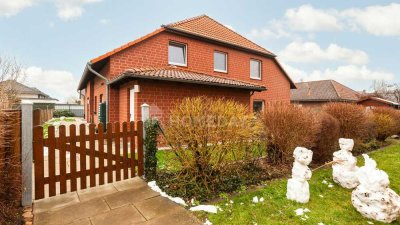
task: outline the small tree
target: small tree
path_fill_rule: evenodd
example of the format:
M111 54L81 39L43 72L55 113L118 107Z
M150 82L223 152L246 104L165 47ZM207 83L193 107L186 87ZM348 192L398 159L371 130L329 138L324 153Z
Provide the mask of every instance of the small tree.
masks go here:
M157 149L157 144L158 132L159 128L158 121L155 119L150 119L144 122L144 124L146 136L144 141L145 149L145 175L147 180L150 181L155 180L157 177L157 156L156 156L158 148Z

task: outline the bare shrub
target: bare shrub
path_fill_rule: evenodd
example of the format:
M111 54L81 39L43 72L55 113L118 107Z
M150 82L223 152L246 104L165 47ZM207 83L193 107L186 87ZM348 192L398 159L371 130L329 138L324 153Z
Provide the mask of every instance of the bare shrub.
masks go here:
M375 127L377 136L377 140L382 141L394 134L398 133L400 130L400 116L399 112L393 109L385 107L377 107L372 110L372 118L375 124Z
M19 131L19 111L11 110L18 101L15 88L14 87L14 81L24 78L21 67L15 59L0 57L0 224L18 224L20 221L20 209L21 193L22 189L21 184L21 161Z
M368 118L366 110L363 106L350 103L330 103L323 106L323 111L329 114L335 118L339 121L340 129L340 137L344 138L348 138L355 139L356 142L361 142L369 138L368 131Z
M339 121L335 118L325 112L321 112L318 116L318 130L316 134L316 140L314 145L312 149L314 153L313 157L313 161L321 163L327 162L332 160L332 155L334 151L338 150L338 140L340 137L340 128Z
M315 140L315 136L318 127L314 113L310 109L299 107L291 104L278 102L276 103L270 103L266 105L263 115L263 122L265 126L265 130L268 144L267 151L269 162L274 164L287 162L292 160L292 153L295 147L300 146L311 148Z
M171 146L182 169L176 178L180 185L185 185L184 180L191 184L191 188L209 193L213 192L226 171L229 163L246 158L251 158L251 145L255 143L261 130L261 123L248 111L247 107L240 104L234 101L225 99L213 99L205 97L197 97L195 98L186 98L171 111L170 118L165 127L165 132Z

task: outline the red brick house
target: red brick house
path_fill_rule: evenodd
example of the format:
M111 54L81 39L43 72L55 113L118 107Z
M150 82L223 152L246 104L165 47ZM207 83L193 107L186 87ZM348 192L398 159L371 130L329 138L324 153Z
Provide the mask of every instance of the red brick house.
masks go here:
M107 118L109 122L136 120L141 118L140 106L144 103L150 104L150 114L155 115L162 120L168 119L168 113L174 104L185 97L204 95L232 99L249 106L249 110L260 110L266 102L275 101L285 101L290 102L290 89L296 88L294 84L277 60L274 54L207 16L204 15L165 25L151 33L91 60L87 64L79 84L78 90L84 91L86 119L91 122L98 123L97 109L100 103L107 102L108 114Z
M379 97L373 96L363 96L365 97L361 97L357 103L358 104L362 105L368 108L383 107L391 107L396 109L400 109L400 103L399 103L385 99Z

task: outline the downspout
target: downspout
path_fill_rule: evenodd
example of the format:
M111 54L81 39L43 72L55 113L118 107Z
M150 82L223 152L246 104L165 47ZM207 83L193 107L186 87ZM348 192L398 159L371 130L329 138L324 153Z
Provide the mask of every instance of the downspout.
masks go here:
M105 80L106 86L106 93L105 93L107 101L106 104L106 110L107 114L106 119L106 124L109 120L109 113L108 109L109 103L109 80L107 78L96 71L91 67L92 63L90 62L88 62L86 66L87 69L94 74L104 80Z

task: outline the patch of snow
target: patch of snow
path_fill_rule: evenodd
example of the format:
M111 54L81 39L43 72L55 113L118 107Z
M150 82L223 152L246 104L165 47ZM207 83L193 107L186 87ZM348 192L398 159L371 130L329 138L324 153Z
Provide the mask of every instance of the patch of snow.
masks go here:
M259 202L264 202L264 198L262 196L259 200Z
M319 221L318 225L324 225L324 223L320 222Z
M197 205L199 206L192 207L191 206L190 211L204 211L210 213L215 213L213 214L217 213L219 208L215 207L217 206L211 205Z
M295 210L296 215L299 216L300 216L304 214L304 210L301 208L299 208Z
M335 186L333 184L329 184L328 187L329 188L333 188Z
M178 197L174 197L170 196L164 192L157 186L156 181L150 181L149 183L148 181L148 186L154 191L160 193L161 196L164 197L165 197L174 202L181 205L186 206L188 205L186 203L182 198Z
M243 201L242 203L241 201L240 205L244 205Z
M232 200L230 200L230 203L233 204L235 202Z
M323 184L327 184L329 183L325 180L323 180L322 182Z
M373 225L374 223L370 221L367 221L367 223Z
M319 195L319 197L323 198L324 196L323 195Z
M307 207L306 209L305 207L304 212L310 212L310 211Z
M206 221L205 220L204 225L213 225L212 222L210 222L207 218Z
M252 200L253 203L258 203L259 201L258 197L256 196L254 196Z

